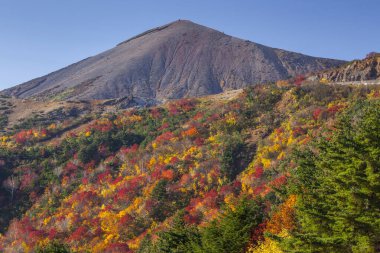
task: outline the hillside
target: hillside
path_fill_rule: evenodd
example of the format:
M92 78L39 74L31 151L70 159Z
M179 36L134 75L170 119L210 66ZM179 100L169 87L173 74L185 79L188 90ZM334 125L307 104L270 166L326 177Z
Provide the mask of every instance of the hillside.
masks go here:
M0 234L0 251L9 252L237 252L364 252L375 252L380 249L380 209L379 175L380 91L379 86L333 85L305 82L259 85L242 90L199 98L172 100L157 107L122 109L113 100L71 105L65 104L60 114L44 112L36 118L33 114L1 135L0 150ZM78 106L76 118L65 111Z
M367 81L371 80L373 81L378 80L380 83L380 54L378 53L369 56L362 60L355 60L339 67L326 70L320 72L315 76L320 79L325 79L331 82L344 82L363 81Z
M305 73L317 71L341 65L344 61L312 57L279 49L272 48L249 41L236 38L223 33L188 21L180 20L145 32L126 41L109 50L66 67L44 76L0 92L4 95L20 98L35 98L41 100L76 100L105 99L126 97L139 99L143 105L147 99L156 102L171 98L196 97L204 95L220 93L227 90L243 88L255 84L274 81Z

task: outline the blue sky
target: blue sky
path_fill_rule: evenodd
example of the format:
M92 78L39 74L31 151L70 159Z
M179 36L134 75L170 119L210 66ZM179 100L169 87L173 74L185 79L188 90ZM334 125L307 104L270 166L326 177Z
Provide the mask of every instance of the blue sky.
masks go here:
M120 0L0 0L0 90L48 73L85 58L101 52L132 36L151 28L179 19L185 19L217 29L231 35L270 46L315 56L349 60L363 58L369 51L380 51L380 37L379 26L380 0L234 0L160 0L138 0L132 1Z

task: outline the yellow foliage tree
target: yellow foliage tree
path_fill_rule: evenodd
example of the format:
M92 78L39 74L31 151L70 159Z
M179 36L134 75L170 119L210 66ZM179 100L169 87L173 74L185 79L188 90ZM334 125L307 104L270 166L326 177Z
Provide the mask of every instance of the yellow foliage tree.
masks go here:
M295 225L294 216L294 206L296 202L296 195L290 195L286 201L282 204L277 212L273 214L271 220L268 222L267 227L267 231L274 234L279 234L283 231L288 229L288 231L293 229Z
M283 253L277 242L269 238L265 238L265 240L258 243L258 245L252 246L248 248L247 253Z

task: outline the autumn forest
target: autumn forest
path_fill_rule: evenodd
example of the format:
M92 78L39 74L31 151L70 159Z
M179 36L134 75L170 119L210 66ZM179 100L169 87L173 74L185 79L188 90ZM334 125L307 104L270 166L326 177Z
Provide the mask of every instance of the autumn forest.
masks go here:
M1 134L0 141L0 251L9 252L216 252L234 253L287 252L378 252L380 245L380 96L379 86L343 85L332 85L322 82L294 79L248 88L229 97L218 95L202 98L172 100L160 106L81 114L63 111L62 117L32 118ZM6 105L7 96L0 99Z

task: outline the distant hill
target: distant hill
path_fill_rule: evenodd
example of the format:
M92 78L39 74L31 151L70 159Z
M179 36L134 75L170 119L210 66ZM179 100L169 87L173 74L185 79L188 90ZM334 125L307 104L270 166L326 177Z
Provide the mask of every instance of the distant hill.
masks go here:
M342 65L344 61L313 57L269 47L230 36L218 31L188 21L180 20L145 32L121 43L109 50L71 65L42 77L37 78L3 91L0 93L18 98L36 98L44 100L62 100L73 99L78 100L105 99L127 97L141 98L143 102L150 99L161 101L170 98L194 97L203 95L220 93L226 90L237 89L260 83L274 81L309 72L314 72Z
M357 81L376 80L380 80L380 53L374 53L362 60L355 60L339 67L322 71L316 75L320 79L324 78L332 82L348 82Z

